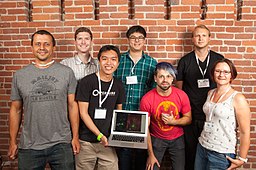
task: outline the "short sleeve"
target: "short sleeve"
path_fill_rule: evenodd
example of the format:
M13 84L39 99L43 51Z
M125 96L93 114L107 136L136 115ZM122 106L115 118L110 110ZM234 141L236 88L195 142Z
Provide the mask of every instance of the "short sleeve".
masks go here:
M69 75L69 83L68 90L68 94L75 94L77 85L77 81L75 77L74 73L70 68Z
M90 97L91 93L91 92L92 80L87 77L89 76L85 76L78 84L76 95L76 100L79 101L85 102L89 102ZM91 82L91 83L87 83L90 82Z
M11 94L11 98L10 96L11 100L15 101L13 100L21 100L22 98L20 95L17 82L17 73L15 73L12 80Z
M143 96L140 102L140 110L143 111L149 112L148 113L150 118L151 114L151 107L150 102L149 102L147 97L145 96Z

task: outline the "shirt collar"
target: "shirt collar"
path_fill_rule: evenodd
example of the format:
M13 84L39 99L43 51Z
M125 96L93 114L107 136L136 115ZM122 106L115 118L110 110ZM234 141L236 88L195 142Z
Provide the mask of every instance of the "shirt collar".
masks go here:
M75 56L75 62L77 65L82 64L84 64L82 60L79 58L77 54ZM88 61L87 65L88 64L90 64L92 59L91 55L90 54Z
M127 57L131 58L130 54L130 50L125 53ZM142 52L142 58L145 58L146 56L143 50Z

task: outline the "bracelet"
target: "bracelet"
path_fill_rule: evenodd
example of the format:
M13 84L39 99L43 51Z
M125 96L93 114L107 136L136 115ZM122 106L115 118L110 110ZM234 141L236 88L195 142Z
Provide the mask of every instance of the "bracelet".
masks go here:
M243 158L239 156L238 159L246 163L248 162L248 158Z
M97 139L99 142L104 135L101 133L97 136Z

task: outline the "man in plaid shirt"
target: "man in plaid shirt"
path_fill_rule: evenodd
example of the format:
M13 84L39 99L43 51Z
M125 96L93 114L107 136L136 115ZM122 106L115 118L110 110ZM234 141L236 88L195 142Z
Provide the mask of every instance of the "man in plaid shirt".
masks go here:
M144 53L143 48L146 41L146 32L144 28L138 25L129 28L126 34L126 36L128 39L130 49L126 53L122 54L120 62L118 67L114 75L114 76L122 81L125 87L126 96L126 100L123 106L123 110L135 110L133 111L139 110L140 101L143 95L147 92L154 87L154 76L153 78L154 71L157 61L151 57ZM119 170L129 170L133 169L140 170L145 170L146 166L147 154L147 150L122 148L118 150L119 162Z

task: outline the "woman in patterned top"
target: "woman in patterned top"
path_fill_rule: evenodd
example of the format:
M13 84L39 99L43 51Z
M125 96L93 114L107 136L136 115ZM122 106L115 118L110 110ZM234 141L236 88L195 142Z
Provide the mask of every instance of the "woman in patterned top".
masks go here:
M250 144L250 108L243 94L239 93L231 87L231 82L236 78L237 74L236 68L230 60L225 58L216 62L211 71L211 75L213 79L217 84L217 88L209 91L207 99L203 107L203 110L206 115L206 120L203 131L202 131L197 148L195 167L196 170L206 170L219 169L217 170L226 169L230 170L241 166L248 161L247 156ZM236 136L237 128L240 132L240 140L239 155L237 158L236 155L237 134Z

